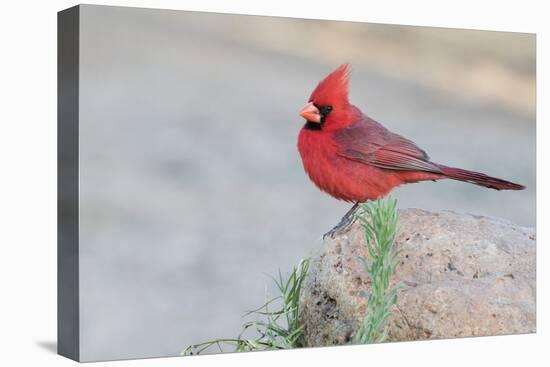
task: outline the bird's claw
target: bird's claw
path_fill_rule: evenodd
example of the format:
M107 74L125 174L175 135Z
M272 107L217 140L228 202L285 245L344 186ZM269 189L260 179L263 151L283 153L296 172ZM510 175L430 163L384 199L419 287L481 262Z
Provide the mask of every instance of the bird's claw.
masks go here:
M353 216L350 218L343 217L340 223L333 228L322 236L323 240L325 240L328 238L334 239L336 236L341 235L347 232L351 227L355 221L357 217Z
M323 235L323 240L326 240L328 238L334 239L336 235L340 235L348 231L356 220L356 214L359 208L359 204L357 202L344 216L337 225L328 232Z

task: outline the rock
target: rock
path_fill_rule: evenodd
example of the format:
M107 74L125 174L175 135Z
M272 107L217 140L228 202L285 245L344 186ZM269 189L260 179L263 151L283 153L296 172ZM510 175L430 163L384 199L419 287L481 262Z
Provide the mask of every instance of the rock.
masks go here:
M408 209L399 211L399 228L395 247L398 251L399 264L393 281L401 284L397 302L388 321L389 333L387 341L395 341L525 333L535 332L536 319L535 306L535 229L518 226L503 220L445 211L428 211L416 209ZM347 232L333 239L326 239L321 253L311 261L310 270L303 287L300 301L301 319L309 346L323 346L347 343L363 319L367 306L366 298L359 291L369 289L370 280L357 257L367 255L364 234L361 224L357 220Z

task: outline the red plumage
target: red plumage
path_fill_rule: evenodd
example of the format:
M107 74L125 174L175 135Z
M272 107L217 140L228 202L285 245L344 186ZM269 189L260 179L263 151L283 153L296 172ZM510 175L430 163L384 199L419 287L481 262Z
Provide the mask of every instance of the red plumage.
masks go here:
M337 199L354 202L363 202L385 196L394 188L402 184L430 180L453 179L499 190L522 190L524 186L476 172L454 168L431 162L427 154L411 141L390 131L374 120L365 115L348 101L349 65L344 64L330 74L317 85L301 115L308 120L299 133L298 146L305 170L311 179L319 188Z

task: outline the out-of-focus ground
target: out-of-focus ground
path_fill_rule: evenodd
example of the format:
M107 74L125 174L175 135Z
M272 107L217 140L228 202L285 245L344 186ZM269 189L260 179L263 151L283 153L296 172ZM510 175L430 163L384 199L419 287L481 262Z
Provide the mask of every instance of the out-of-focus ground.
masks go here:
M271 280L265 275L287 270L320 247L320 236L335 224L350 206L320 193L305 176L296 147L297 133L304 122L296 115L319 80L342 62L352 62L351 101L392 130L413 140L437 162L477 170L527 185L523 192L499 192L457 182L425 183L401 187L394 192L401 208L445 209L501 217L523 225L535 225L535 39L534 35L307 20L91 6L84 6L81 13L80 150L81 217L80 242L81 357L90 360L176 355L191 344L218 337L235 337L240 330L242 312L263 304L266 290L273 294Z

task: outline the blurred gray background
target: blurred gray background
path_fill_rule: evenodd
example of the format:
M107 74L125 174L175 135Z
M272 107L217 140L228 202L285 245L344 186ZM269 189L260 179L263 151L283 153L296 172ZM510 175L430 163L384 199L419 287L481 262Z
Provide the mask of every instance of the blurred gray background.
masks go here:
M457 182L423 183L401 187L394 192L400 207L444 209L501 217L529 227L535 225L535 35L247 16L93 6L81 8L80 91L80 240L81 359L94 360L177 355L188 345L218 337L237 337L244 311L262 305L267 293L274 294L271 280L265 275L287 270L319 249L321 235L334 226L350 206L319 192L304 174L296 145L297 134L304 122L297 114L320 79L342 62L352 62L351 101L367 114L416 142L437 162L480 171L529 186L523 192L499 192Z

